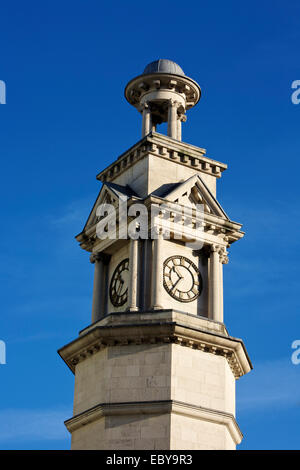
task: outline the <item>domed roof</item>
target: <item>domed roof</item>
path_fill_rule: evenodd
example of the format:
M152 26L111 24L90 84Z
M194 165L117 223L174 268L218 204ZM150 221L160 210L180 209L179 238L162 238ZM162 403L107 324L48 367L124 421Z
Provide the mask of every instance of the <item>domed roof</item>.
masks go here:
M180 75L184 76L185 75L181 67L173 61L165 59L160 59L155 61L148 64L145 68L143 74L162 73L164 73Z

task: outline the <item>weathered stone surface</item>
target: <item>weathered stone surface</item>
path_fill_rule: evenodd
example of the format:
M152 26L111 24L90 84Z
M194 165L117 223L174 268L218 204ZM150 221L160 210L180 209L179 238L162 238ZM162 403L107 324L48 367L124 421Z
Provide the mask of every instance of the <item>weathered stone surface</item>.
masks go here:
M173 449L234 449L243 438L235 419L235 381L252 369L243 341L228 335L223 316L223 266L228 263L227 248L244 235L241 224L231 221L216 198L216 183L227 165L207 157L205 149L181 142L181 123L186 120L185 112L197 103L201 94L199 85L184 75L178 65L166 60L168 71L162 72L158 61L157 70L151 65L144 74L130 81L125 91L126 99L142 113L142 139L96 176L103 184L82 232L76 237L82 248L92 254L90 258L95 267L92 315L92 324L83 329L76 339L59 350L60 355L75 375L74 412L65 424L72 435L72 449L150 449L166 450ZM146 212L147 228L142 227L143 236L136 241L125 235L131 225L141 228L133 214L135 204L139 204L142 211ZM116 236L100 238L98 230L100 225L113 219L115 213ZM168 137L155 132L156 124L168 121ZM110 215L100 212L105 203L113 209ZM121 217L124 200L126 207L125 218ZM168 73L175 67L179 75Z

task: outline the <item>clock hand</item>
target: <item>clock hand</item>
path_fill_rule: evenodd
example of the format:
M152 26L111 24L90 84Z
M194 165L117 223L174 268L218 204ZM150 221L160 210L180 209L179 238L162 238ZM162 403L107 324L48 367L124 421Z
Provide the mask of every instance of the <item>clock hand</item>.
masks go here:
M185 276L182 276L180 272L178 270L177 266L173 266L174 272L176 272L176 273L179 277L181 279Z
M183 278L181 277L178 278L178 279L172 287L172 290L174 290L179 281Z
M120 295L120 293L123 287L124 281L121 276L118 277L119 285L118 289L116 293L118 294L116 295Z

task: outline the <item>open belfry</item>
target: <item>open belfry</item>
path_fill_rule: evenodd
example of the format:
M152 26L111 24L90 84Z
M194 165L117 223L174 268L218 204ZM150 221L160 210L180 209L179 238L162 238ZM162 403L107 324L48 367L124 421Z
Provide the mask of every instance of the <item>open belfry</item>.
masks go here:
M206 150L181 141L181 128L188 110L197 104L201 96L200 87L173 61L160 59L149 64L142 74L131 80L125 88L125 98L142 114L142 138L96 176L102 186L83 230L76 238L82 248L90 253L90 260L94 267L94 279L91 323L81 331L76 339L60 349L59 354L75 375L75 384L73 416L64 423L72 436L72 449L147 450L235 449L243 437L235 418L235 381L251 370L251 363L242 340L230 336L225 326L223 316L223 266L228 263L227 250L231 244L243 237L242 226L230 219L216 198L216 183L227 166L206 156ZM157 125L167 122L167 136L157 132Z

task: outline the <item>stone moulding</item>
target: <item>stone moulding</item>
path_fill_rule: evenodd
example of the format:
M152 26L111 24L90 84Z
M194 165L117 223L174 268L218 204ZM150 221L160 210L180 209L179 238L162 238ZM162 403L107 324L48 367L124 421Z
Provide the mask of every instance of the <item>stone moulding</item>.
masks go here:
M157 323L140 323L124 325L106 326L96 326L75 340L58 350L58 352L70 369L75 373L75 368L78 363L85 360L90 356L107 347L127 345L166 343L174 343L182 346L200 350L209 354L219 355L225 357L236 379L247 373L252 369L252 365L248 356L242 340L235 338L225 336L196 328L192 328L176 322L161 322Z
M204 218L197 216L195 209L192 207L190 213L194 224L199 223L203 227L199 234L199 239L205 243L222 243L226 246L242 238L245 233L241 230L242 225L238 223L214 214L204 213ZM96 230L98 219L95 218L94 223L75 237L82 248L88 251L92 251L96 241L99 247L97 250L102 251L115 242L115 239L106 239L102 240L97 238ZM150 195L143 200L135 197L129 198L127 202L128 208L137 202L144 205L148 211L149 217L148 225L150 226L151 222L151 212L153 206L163 204L167 207L171 207L171 211L174 218L175 214L182 213L184 206L179 203L176 207L174 202L170 201L166 198ZM174 223L164 222L163 215L156 219L166 224L172 235L175 230L181 235L184 224L184 218L179 222ZM128 226L126 221L122 228L127 231ZM151 238L151 230L149 226L149 238ZM117 224L118 231L121 225ZM191 235L194 235L193 230Z
M205 245L218 244L226 246L240 239L244 236L244 232L240 230L241 224L225 220L220 217L213 215L209 215L205 213L204 216L204 221L201 220L202 230L193 238L202 241ZM77 235L76 238L80 244L81 248L90 252L95 251L103 251L115 243L115 239L109 239L109 238L102 240L98 238L96 232L97 220L89 229ZM186 240L182 232L182 227L184 227L184 221L171 225L168 221L164 222L162 216L158 221L166 224L167 231L170 231L170 238L174 238L174 233L178 233L184 241ZM143 203L149 212L149 227L151 223L151 203L156 204L167 204L169 201L156 197L151 197L144 201ZM127 223L122 226L123 230L127 230ZM149 232L148 239L151 239L151 228L149 228ZM199 223L197 218L193 219L194 224ZM120 230L120 225L117 223L117 229ZM132 205L130 200L128 206ZM193 230L190 235L194 235Z
M97 179L103 182L107 182L111 181L133 165L137 161L150 154L160 158L164 158L179 164L190 167L197 171L205 173L220 178L223 171L227 169L227 165L209 158L205 156L206 150L171 138L158 133L152 132L145 137L132 147L125 152L115 161L97 175Z
M217 424L226 426L232 438L236 445L240 443L243 437L235 418L232 414L197 406L174 400L165 400L161 401L113 403L108 404L104 403L99 404L65 421L65 425L70 433L74 432L79 428L106 416L135 415L160 414L171 413L190 417Z
M198 240L203 241L204 244L214 244L212 243L222 244L226 246L240 239L244 236L244 232L240 230L241 224L225 220L220 217L213 215L209 215L205 213L204 216L204 220L200 222L203 228L198 234ZM98 238L96 233L97 221L85 231L76 236L77 241L80 243L81 248L90 252L97 246L97 251L102 251L106 249L115 242L115 239L109 239L109 238L102 240ZM182 227L184 227L184 221L171 225L168 221L164 222L162 217L158 221L162 221L170 232L172 238L176 232L185 240L184 236L182 234ZM149 227L151 222L151 203L156 204L167 204L169 201L156 197L151 197L144 201L143 203L149 212ZM123 230L127 230L127 223L122 226ZM201 219L193 219L194 225ZM148 238L151 239L151 228L149 228L149 234ZM120 230L120 225L117 223L117 229ZM132 205L130 200L128 206ZM194 235L193 230L190 234Z
M149 93L153 94L153 92L171 90L184 104L186 101L186 109L189 109L197 104L201 96L201 89L197 82L184 74L171 72L156 71L154 72L146 72L130 80L125 89L124 94L127 101L138 109L140 109L140 103L149 100Z

